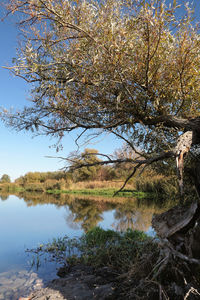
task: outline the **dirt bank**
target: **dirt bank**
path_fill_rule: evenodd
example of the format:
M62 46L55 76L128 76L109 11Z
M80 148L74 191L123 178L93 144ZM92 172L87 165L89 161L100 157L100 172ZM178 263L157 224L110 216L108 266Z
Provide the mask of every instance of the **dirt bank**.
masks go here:
M95 270L91 267L86 266L82 265L78 265L70 268L61 268L58 273L61 278L56 279L50 282L46 287L39 290L30 294L28 298L22 298L20 299L35 300L80 300L97 299L101 300L108 299L114 299L114 293L115 289L113 281L116 275L110 269L106 267Z

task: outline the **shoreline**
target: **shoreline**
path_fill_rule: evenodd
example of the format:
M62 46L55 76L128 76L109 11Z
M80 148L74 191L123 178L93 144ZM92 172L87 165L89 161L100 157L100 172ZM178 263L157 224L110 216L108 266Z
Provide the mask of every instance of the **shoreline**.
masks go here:
M114 297L116 283L114 281L116 275L111 269L103 267L98 269L94 269L93 267L81 264L78 264L69 268L65 267L59 269L58 273L61 277L50 281L46 286L38 290L33 292L25 298L22 297L18 300L42 300L46 299L51 300L84 300L93 299L97 300L114 299L120 299L118 296Z
M26 192L42 194L53 194L57 195L60 194L81 195L102 196L104 196L110 198L120 197L127 198L141 198L139 199L146 198L152 198L156 196L156 195L157 194L140 191L138 191L134 189L126 189L121 191L117 193L118 189L114 188L92 188L70 189L62 189L64 190L56 189L52 189L42 190L32 189L24 187L16 187L8 186L10 187L4 186L0 186L0 193L22 193Z

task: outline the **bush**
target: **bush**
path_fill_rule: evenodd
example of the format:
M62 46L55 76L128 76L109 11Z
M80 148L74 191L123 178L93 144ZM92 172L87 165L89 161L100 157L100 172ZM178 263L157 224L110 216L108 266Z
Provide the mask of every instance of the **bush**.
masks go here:
M73 182L69 179L70 180L66 180L62 178L62 179L57 180L53 179L49 179L47 180L43 183L45 190L65 190L70 188L72 183Z
M43 192L44 192L44 188L43 184L39 183L34 183L36 184L32 183L34 184L29 184L25 186L25 190L28 191Z
M51 190L58 189L57 186L57 182L59 182L55 179L47 179L43 184L45 190Z

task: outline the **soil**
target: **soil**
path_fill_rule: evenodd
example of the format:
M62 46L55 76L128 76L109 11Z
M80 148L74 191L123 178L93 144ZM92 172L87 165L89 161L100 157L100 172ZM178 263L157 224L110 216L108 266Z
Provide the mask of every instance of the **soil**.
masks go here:
M106 267L95 270L91 266L77 265L70 268L64 267L59 269L58 274L59 278L52 281L44 288L32 293L26 298L21 298L18 300L82 300L97 299L101 300L110 299L118 299L114 297L115 292L115 288L114 279L116 275L112 270Z

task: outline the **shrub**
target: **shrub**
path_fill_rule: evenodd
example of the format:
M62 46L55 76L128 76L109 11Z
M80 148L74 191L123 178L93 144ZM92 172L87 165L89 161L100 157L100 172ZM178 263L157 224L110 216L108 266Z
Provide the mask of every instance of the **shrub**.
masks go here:
M43 185L44 185L45 190L65 190L70 188L71 187L72 181L70 179L66 180L63 178L58 180L53 179L49 179L45 181Z
M55 179L47 179L43 184L45 190L51 190L58 189L57 186L57 182L59 182Z
M29 184L25 186L26 191L31 191L40 192L44 192L44 188L43 184L39 183L31 183L33 184Z

